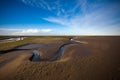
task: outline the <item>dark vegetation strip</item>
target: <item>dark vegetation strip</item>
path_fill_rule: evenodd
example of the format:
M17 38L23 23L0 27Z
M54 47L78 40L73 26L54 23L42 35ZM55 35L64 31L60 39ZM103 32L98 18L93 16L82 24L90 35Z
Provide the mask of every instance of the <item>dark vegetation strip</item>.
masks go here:
M0 54L4 54L9 52L18 51L27 50L31 50L29 49L12 49L8 50L4 50L0 51Z

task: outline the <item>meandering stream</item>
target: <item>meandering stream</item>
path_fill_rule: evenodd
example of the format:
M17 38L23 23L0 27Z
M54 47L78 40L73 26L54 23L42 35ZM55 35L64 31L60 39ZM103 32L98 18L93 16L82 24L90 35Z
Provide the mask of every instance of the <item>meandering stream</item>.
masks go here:
M76 43L70 43L61 45L59 49L57 54L48 60L48 61L52 61L59 60L62 56L64 53L64 49L65 47L70 45L73 44L81 43L82 44L86 44L87 42L75 40L73 39L69 41L74 42ZM40 58L40 52L36 50L35 50L32 52L33 54L32 58L31 56L31 61L42 61Z
M11 50L5 51L1 51L0 53L5 53L13 51L29 50L32 50L32 54L33 54L31 58L30 59L30 60L35 62L42 61L55 61L61 59L61 58L64 54L64 51L66 50L64 50L66 46L77 44L87 44L87 42L83 41L79 41L75 39L71 38L70 41L70 43L67 43L60 46L56 54L57 55L55 55L48 59L43 60L42 58L41 60L41 52L37 50L40 48L45 47L47 47L45 46L49 47L52 45L42 44L28 44L16 47L16 48ZM10 39L6 39L5 42L8 41L16 41L21 39L17 38L12 38Z

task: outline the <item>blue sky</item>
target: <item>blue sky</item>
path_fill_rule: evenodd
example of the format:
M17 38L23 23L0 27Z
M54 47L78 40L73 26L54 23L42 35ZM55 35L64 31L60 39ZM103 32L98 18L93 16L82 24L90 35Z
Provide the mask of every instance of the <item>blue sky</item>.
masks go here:
M120 35L120 0L0 0L0 35Z

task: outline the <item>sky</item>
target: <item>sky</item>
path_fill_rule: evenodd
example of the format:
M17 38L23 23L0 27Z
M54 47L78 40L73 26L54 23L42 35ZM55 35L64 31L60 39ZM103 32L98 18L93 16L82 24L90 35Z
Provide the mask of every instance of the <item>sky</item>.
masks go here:
M120 35L120 0L0 0L0 35Z

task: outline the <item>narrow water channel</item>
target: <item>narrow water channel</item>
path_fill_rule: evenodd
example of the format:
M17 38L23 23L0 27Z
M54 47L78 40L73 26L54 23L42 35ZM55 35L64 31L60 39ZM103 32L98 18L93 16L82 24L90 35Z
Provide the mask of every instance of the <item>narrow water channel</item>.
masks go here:
M48 59L48 61L55 61L61 59L62 55L64 54L64 49L66 46L73 45L73 44L77 44L77 43L86 43L82 41L77 41L77 40L74 40L72 39L72 41L71 42L73 42L73 43L64 44L60 46L60 48L58 49L58 53L56 55L49 59ZM32 52L33 53L33 56L31 57L31 59L30 59L31 61L43 61L40 59L41 56L40 56L40 52L36 50L35 50ZM75 43L74 42L75 42Z
M70 43L68 44L64 44L61 46L60 47L58 50L58 53L54 56L51 58L47 60L49 61L55 61L61 59L61 58L64 53L64 49L65 47L70 45L74 43ZM36 50L35 50L31 53L33 53L33 55L30 60L33 61L42 61L42 59L40 59L40 52Z

